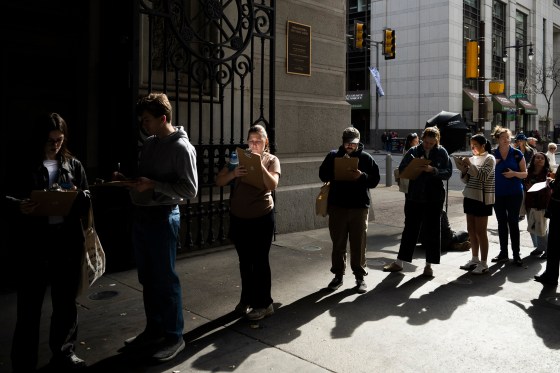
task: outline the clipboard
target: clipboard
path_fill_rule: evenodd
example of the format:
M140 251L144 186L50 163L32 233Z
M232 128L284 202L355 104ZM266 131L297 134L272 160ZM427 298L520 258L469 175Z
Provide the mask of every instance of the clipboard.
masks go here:
M431 164L431 160L418 158L413 158L412 160L402 172L401 172L399 177L404 179L415 180L423 172L420 167Z
M78 193L77 191L54 191L32 190L30 197L31 200L40 203L31 214L35 216L67 216L70 211Z
M261 157L260 155L237 147L236 151L237 151L240 166L244 166L247 170L247 175L240 178L240 181L251 185L260 189L264 189L266 187L264 185L261 161Z
M538 182L532 185L527 191L528 192L536 192L541 190L547 187L546 182L547 181L542 181L544 182Z
M453 157L455 164L457 168L457 169L462 170L465 168L466 168L464 163L463 161L463 157L453 155Z
M343 157L334 158L334 179L338 181L354 181L354 174L352 170L358 170L358 157L353 157L349 158Z

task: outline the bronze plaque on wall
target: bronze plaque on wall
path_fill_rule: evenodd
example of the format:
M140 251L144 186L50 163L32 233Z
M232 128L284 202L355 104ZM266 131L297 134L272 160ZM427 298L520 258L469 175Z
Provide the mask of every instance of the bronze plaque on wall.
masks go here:
M286 42L287 48L287 73L310 76L311 54L311 26L301 24L290 21L288 21Z

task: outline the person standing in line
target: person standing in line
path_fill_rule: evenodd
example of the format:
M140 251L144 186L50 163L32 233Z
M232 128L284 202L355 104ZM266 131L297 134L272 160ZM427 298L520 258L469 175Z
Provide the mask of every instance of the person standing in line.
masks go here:
M527 140L527 144L535 151L537 151L537 139L534 137L528 137Z
M333 247L331 257L332 266L330 270L335 276L328 286L329 290L337 290L343 283L343 277L346 271L347 253L347 241L350 245L350 266L355 277L357 293L364 293L368 290L364 277L368 275L365 256L366 250L369 209L371 202L370 189L375 188L380 180L379 168L374 159L370 154L364 151L364 145L360 141L360 133L355 127L347 127L342 134L342 144L337 150L333 150L327 154L319 169L319 178L324 182L330 182L330 189L328 197L328 210L329 220L328 225ZM358 158L358 168L351 171L351 180L335 180L335 158Z
M515 147L521 151L525 159L525 162L527 166L529 165L534 154L536 150L528 144L528 138L522 133L518 133L515 138Z
M492 259L492 262L501 263L509 261L508 252L508 233L511 240L514 264L518 266L523 265L520 255L520 242L519 219L520 209L523 199L523 185L522 180L527 177L526 161L521 151L511 146L511 132L508 128L497 126L493 132L493 136L498 142L498 146L492 151L492 155L496 158L495 181L496 185L495 192L495 200L494 209L498 225L500 248L500 253Z
M515 139L515 147L521 151L525 159L526 167L529 167L533 156L536 151L528 142L528 138L522 133L518 133ZM523 199L519 215L519 221L522 221L525 217L526 213L524 200L525 198L526 191L524 188Z
M550 167L552 172L555 173L557 168L556 157L557 146L556 144L552 142L548 144L548 150L546 154L547 157L549 162Z
M524 201L528 217L527 222L527 229L529 232L535 249L529 254L533 256L540 256L541 259L546 259L547 255L547 220L545 217L545 210L549 203L551 192L550 188L545 188L538 191L530 192L526 192ZM529 190L535 183L541 182L545 182L551 171L546 155L541 152L536 152L533 157L531 163L528 168L528 175L524 182L525 190Z
M557 286L558 282L560 266L560 234L557 233L560 232L560 179L547 177L547 187L551 189L552 193L549 204L548 204L545 217L549 219L549 223L547 249L547 259L545 271L539 275L534 276L535 281L539 282L545 285Z
M125 341L125 345L131 348L152 348L156 352L151 356L155 362L164 362L175 358L185 347L183 336L184 322L182 306L182 293L180 280L175 270L176 254L180 225L180 216L179 205L196 196L198 191L196 152L182 126L172 126L172 106L167 96L163 93L151 93L138 100L136 107L143 128L149 135L142 147L138 170L138 178L126 183L130 190L131 199L135 207L132 230L132 236L139 281L142 285L146 325L142 333ZM119 180L127 179L120 172L114 172L114 179Z
M58 113L51 113L40 117L31 133L31 162L25 166L23 177L14 179L14 193L7 198L6 203L13 215L20 220L21 226L27 233L22 235L22 247L18 252L21 257L17 262L22 264L17 281L17 319L13 339L11 355L13 372L34 372L38 361L41 311L46 289L50 285L52 308L49 342L52 358L49 364L53 371L66 371L85 367L85 362L74 354L78 328L78 313L76 303L84 249L84 239L81 220L87 216L90 206L90 196L88 182L83 165L68 149L68 127L66 122ZM44 189L79 191L68 216L34 216L33 212L39 205L29 199L32 190Z
M461 172L461 180L466 184L463 193L464 197L463 204L464 213L466 214L467 226L472 252L472 258L464 265L459 268L472 271L473 274L482 274L488 272L487 256L489 247L487 231L488 216L492 216L492 211L495 198L495 160L494 156L490 154L491 148L490 142L481 134L476 134L470 139L470 144L473 156L469 158L463 158L458 163L458 167Z
M418 133L409 133L406 138L403 150L403 155L405 155L408 150L413 147L419 144L420 139L419 138L417 134Z
M423 244L426 248L426 264L423 272L424 276L433 276L432 264L439 264L441 253L441 217L445 195L443 181L449 179L452 174L452 165L447 151L440 144L440 133L438 127L426 127L422 134L422 143L410 149L403 158L399 166L399 170L401 174L414 158L431 160L430 164L422 166L420 175L414 180L410 180L408 191L405 195L405 205L404 209L405 221L397 260L383 267L384 272L397 272L403 269L404 262L412 262L413 253L422 228L424 227L426 239Z
M238 254L241 279L241 300L235 308L236 312L246 316L250 320L259 320L274 314L273 300L271 294L271 271L269 257L275 226L274 199L272 193L277 188L281 171L279 159L269 152L269 138L263 125L255 125L249 128L247 140L251 156L256 156L260 159L262 175L262 187L244 182L243 177L249 173L246 167L240 165L234 168L227 165L219 172L216 178L216 185L223 187L233 182L233 188L230 197L230 228L229 233ZM240 153L238 157L246 156Z

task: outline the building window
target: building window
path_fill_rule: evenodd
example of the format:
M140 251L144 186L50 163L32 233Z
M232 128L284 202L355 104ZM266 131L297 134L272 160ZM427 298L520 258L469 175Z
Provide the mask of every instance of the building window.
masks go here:
M527 74L527 63L528 47L522 47L518 49L516 47L516 82L516 86L519 92L522 92L523 85L525 81ZM516 15L516 20L515 39L516 45L527 45L527 15L517 10Z
M505 15L506 5L500 1L494 0L493 4L492 23L492 79L505 79L505 63L503 60L503 56L505 48L505 40L506 30Z
M560 0L554 0L554 4L559 5L560 7Z

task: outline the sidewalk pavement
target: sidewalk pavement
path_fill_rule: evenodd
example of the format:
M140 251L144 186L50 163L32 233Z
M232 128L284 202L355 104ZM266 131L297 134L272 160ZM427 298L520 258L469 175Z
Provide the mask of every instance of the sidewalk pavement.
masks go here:
M560 359L560 296L556 288L543 287L532 278L544 269L544 261L528 255L533 248L523 220L520 224L524 267L491 263L489 274L475 276L458 268L472 256L468 250L443 252L441 265L434 265L434 278L422 276L425 253L418 247L414 261L398 273L384 273L381 267L396 258L404 220L403 215L404 197L396 187L380 186L373 191L375 218L368 228L368 292L362 295L356 294L354 278L348 270L342 287L333 293L324 288L332 278L330 271L330 241L327 229L277 235L270 254L275 314L255 324L239 318L232 312L239 299L240 291L237 255L232 247L194 252L179 259L176 266L183 285L186 349L173 360L162 365L151 365L145 356L119 352L125 339L143 331L144 319L141 289L134 270L105 274L87 294L78 299L80 305L77 355L85 359L91 372L371 372L557 372ZM0 294L0 372L10 372L9 354L15 318L15 293ZM467 230L460 191L449 191L448 217L454 230ZM40 367L49 361L48 330L51 300L46 297L41 328ZM490 259L499 252L495 217L489 217Z

